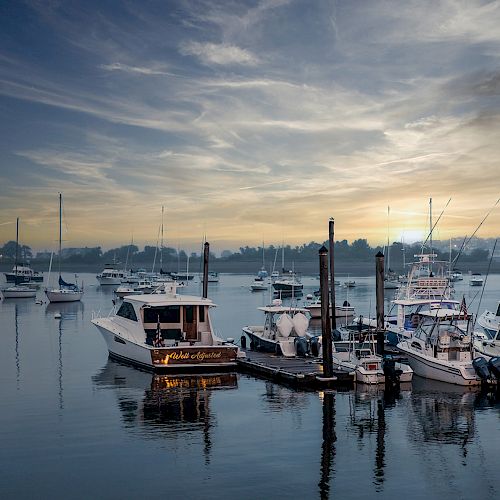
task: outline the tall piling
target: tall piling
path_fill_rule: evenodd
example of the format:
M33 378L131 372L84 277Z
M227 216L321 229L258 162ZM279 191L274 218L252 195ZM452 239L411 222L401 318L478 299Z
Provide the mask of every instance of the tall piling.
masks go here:
M324 245L319 250L319 264L320 286L321 308L322 341L323 359L323 376L330 379L333 375L332 342L332 336L329 309L329 298L328 275L328 251Z
M385 321L384 314L384 255L380 252L378 252L375 257L376 261L376 316L377 324L376 328L377 348L377 354L382 355L384 354L384 339L385 335L384 328Z
M209 243L205 241L204 245L203 266L203 290L202 297L207 299L208 295L208 276L209 254Z
M334 280L334 222L334 218L329 218L329 252L330 274L330 288L331 316L331 326L334 331L337 327L336 323L335 306L336 302Z

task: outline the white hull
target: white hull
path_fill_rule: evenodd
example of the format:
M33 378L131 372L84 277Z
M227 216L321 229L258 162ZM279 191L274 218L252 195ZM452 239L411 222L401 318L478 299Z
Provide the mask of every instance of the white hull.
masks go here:
M83 291L78 291L78 292L67 290L46 290L46 295L49 302L73 302L80 301L83 295Z
M6 289L2 291L2 294L4 298L32 298L36 297L36 290L32 289L17 289L11 288L13 289Z
M398 344L398 349L406 355L409 363L415 374L421 377L462 386L479 385L481 382L474 369L472 363L446 362L434 359L420 354L409 348L408 342L404 341Z
M350 317L354 316L354 307L350 306L335 306L335 317ZM311 318L321 318L321 304L312 304L305 306L308 310L310 314ZM330 305L329 309L329 313L331 316L332 309Z
M151 370L159 369L163 370L198 369L208 369L232 367L236 366L236 356L237 348L234 346L183 346L164 348L157 348L149 346L145 344L138 344L130 341L122 337L117 328L115 332L109 330L101 324L106 320L97 319L92 321L102 335L107 345L108 351L111 356L124 360ZM234 354L233 358L223 362L200 362L195 361L181 364L155 363L153 361L152 352L159 353L196 353L199 349L217 351L227 351L228 355Z

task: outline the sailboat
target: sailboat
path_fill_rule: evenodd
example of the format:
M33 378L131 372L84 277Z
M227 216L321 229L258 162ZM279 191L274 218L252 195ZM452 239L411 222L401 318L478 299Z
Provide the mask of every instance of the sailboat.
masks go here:
M50 289L46 289L45 292L49 302L71 302L80 301L83 295L83 289L76 284L66 282L62 279L61 272L61 262L62 240L62 194L59 192L59 240L58 263L58 272L59 276L58 281L59 288Z
M18 246L19 232L19 218L17 218L16 223L16 249L15 264L14 268L15 272L14 281L15 285L2 290L2 294L4 298L32 298L36 296L36 290L33 289L27 286L19 285L17 273L19 268L18 263L18 252L19 244Z

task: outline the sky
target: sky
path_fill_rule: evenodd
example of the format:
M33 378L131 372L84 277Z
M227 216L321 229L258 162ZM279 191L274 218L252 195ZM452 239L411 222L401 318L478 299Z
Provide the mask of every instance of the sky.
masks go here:
M214 1L6 0L0 3L0 243L15 239L15 219L20 218L20 240L34 249L54 249L58 235L58 192L63 194L64 246L101 246L105 249L130 243L156 245L163 216L165 245L198 249L205 234L214 250L283 243L292 245L328 239L328 217L335 217L335 239L367 239L370 244L419 239L428 232L430 197L434 221L446 207L433 235L436 240L471 234L500 196L500 1L412 0L403 1L311 0ZM476 235L490 238L499 234L500 212L496 207Z

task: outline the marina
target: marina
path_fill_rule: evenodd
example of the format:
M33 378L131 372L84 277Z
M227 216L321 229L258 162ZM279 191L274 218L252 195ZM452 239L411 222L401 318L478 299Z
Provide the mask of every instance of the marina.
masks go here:
M82 302L37 304L33 299L7 299L0 301L0 316L5 327L1 336L0 363L3 381L4 410L0 418L2 443L11 460L4 463L3 497L22 496L35 486L42 496L56 496L69 482L78 488L76 499L95 495L109 481L104 464L113 460L118 467L112 486L117 494L128 496L137 488L130 479L132 470L145 476L140 488L149 495L161 494L163 484L157 481L151 463L165 463L176 477L170 484L170 495L215 498L222 481L226 495L237 494L244 497L278 496L292 485L296 496L319 498L325 497L325 489L340 496L378 494L386 499L405 486L406 477L412 473L416 494L439 499L447 490L439 485L453 465L462 468L455 485L463 492L488 498L488 492L500 487L494 467L500 434L489 432L498 420L500 405L495 392L477 387L463 388L418 377L391 390L382 385L356 384L350 373L334 371L335 380L321 381L321 363L310 358L287 357L247 350L233 371L197 375L152 373L109 359L105 343L91 322L92 313L107 315L113 307L113 286L101 287L91 274L80 275L88 285ZM252 276L221 274L219 283L208 286L208 296L218 305L211 313L215 331L223 337L240 338L237 325L260 324L262 311L257 308L267 306L270 293L252 294L247 285ZM375 277L355 276L357 287L350 292L350 300L360 314L370 315ZM495 310L500 289L500 275L490 275L482 306ZM201 296L202 284L193 280L181 294ZM304 276L302 281L307 294L317 288L317 278ZM278 456L289 465L269 474L268 467ZM70 471L85 467L93 477L92 484ZM204 483L188 481L187 463L191 473L207 474ZM347 478L353 466L367 478L354 483ZM25 482L21 464L32 463L30 487ZM455 291L474 300L466 283ZM312 319L308 329L320 335L321 325ZM478 473L489 476L486 485L478 485L475 478ZM44 463L29 458L43 451ZM425 480L431 467L435 480L430 484ZM440 460L435 459L432 450L439 450ZM265 484L255 478L267 477ZM300 455L301 461L287 458ZM386 308L392 297L386 296Z

